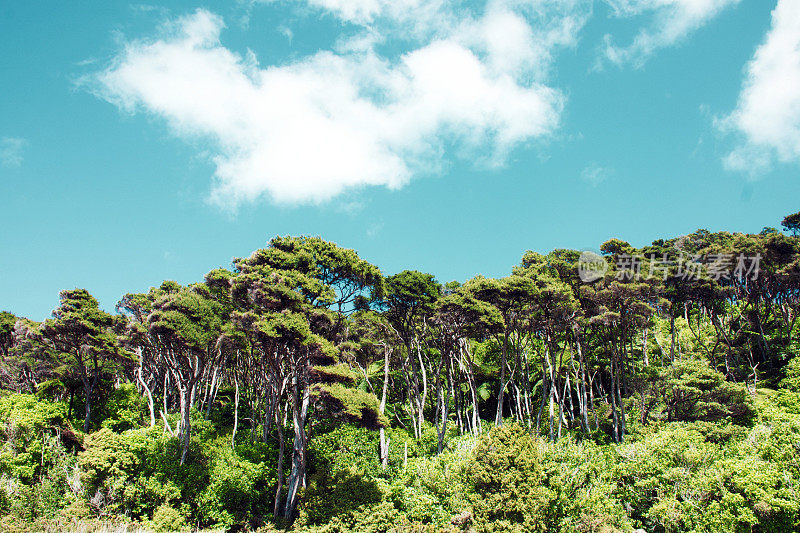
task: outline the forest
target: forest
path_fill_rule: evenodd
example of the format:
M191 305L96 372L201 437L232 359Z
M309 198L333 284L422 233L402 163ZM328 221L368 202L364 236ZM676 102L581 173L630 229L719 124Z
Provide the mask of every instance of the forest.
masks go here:
M389 276L353 251L316 237L275 237L261 248L187 286L168 280L146 292L124 294L110 313L84 288L63 290L51 317L40 323L7 311L0 313L0 531L289 531L313 533L358 532L790 532L800 528L800 212L753 234L702 230L637 248L617 237L602 243L597 254L559 248L545 255L528 250L505 277L442 283L432 274L409 269Z

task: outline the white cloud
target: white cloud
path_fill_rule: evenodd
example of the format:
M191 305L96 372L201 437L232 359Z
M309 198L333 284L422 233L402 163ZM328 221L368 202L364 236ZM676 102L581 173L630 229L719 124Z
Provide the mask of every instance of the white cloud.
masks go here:
M738 133L743 141L723 160L727 168L755 173L769 168L775 160L782 162L800 162L800 74L800 3L795 0L779 0L772 14L772 25L765 38L746 67L744 80L736 109L729 115L718 120L717 125L722 131Z
M411 33L423 33L438 29L442 29L457 23L457 18L453 9L457 1L449 0L256 0L262 3L273 3L281 1L291 1L301 4L305 4L322 12L331 14L344 22L363 27L371 27L379 24L385 26L389 21L398 27L402 24L404 33L407 37ZM459 6L461 10L465 10L465 6Z
M366 234L368 238L374 238L380 233L384 226L383 221L375 221L370 224L366 230Z
M651 19L649 26L642 28L637 34L630 45L622 47L615 45L611 35L605 35L604 56L606 60L619 65L629 63L640 66L657 50L677 44L690 34L702 27L714 18L726 8L739 3L740 0L606 0L612 11L613 17L628 18L650 15Z
M0 162L3 166L10 167L20 167L23 161L23 152L28 143L26 139L13 137L4 137L0 139Z
M580 176L582 180L595 187L606 180L611 173L610 169L601 166L595 163L592 163L583 169Z
M230 206L266 195L279 203L323 202L350 188L372 185L399 188L416 175L429 172L448 160L445 148L454 142L463 148L488 152L498 161L517 144L548 136L558 127L565 96L544 82L553 46L572 44L583 19L563 6L582 3L578 0L562 2L563 17L536 28L510 2L494 2L481 18L466 17L454 25L441 26L427 39L393 58L379 56L368 36L379 33L368 23L380 16L402 17L399 5L413 2L319 0L313 2L367 27L337 51L322 51L282 66L260 66L254 55L240 56L221 45L222 19L204 9L172 22L167 33L152 41L130 41L109 67L92 78L94 92L128 112L144 111L165 119L174 133L180 137L210 140L213 144L216 182L211 197L216 202Z

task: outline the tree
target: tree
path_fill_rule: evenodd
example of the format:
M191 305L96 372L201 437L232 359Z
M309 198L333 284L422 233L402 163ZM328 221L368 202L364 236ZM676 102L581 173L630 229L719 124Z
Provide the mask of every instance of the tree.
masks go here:
M798 213L791 214L784 217L781 224L786 230L791 232L795 236L800 235L800 212L796 212Z
M174 289L161 285L165 292L154 302L147 320L149 330L161 346L160 355L179 391L181 417L177 433L182 446L180 460L182 465L187 459L191 436L191 417L190 412L195 403L200 382L208 377L210 370L216 361L221 358L221 351L218 343L222 329L223 317L223 308L219 303L212 299L207 287L201 283L193 286Z
M230 280L232 300L236 309L233 316L238 328L246 334L269 366L272 413L280 406L284 391L288 394L287 409L291 409L294 433L291 474L288 480L285 504L279 505L282 488L283 427L278 424L280 446L278 488L276 493L275 512L288 520L293 516L298 502L300 488L306 482L308 439L306 427L311 399L315 367L324 367L336 362L338 352L334 345L341 339L345 313L356 310L349 308L368 290L372 299L382 296L383 279L378 269L360 258L351 250L345 250L317 238L302 237L298 238L278 237L271 240L268 247L254 252L249 258L235 260L236 275ZM339 388L319 386L313 390L321 397L334 398L346 408L347 399Z
M515 364L514 369L510 368L509 356L510 343L515 335L517 341L521 341L520 335L525 318L525 310L532 301L535 291L535 285L529 277L518 275L512 275L498 280L479 276L465 284L465 289L469 291L477 298L495 307L502 317L502 323L503 327L496 330L494 336L501 350L500 370L496 412L494 421L497 426L502 425L505 396L506 389L514 378L517 371L523 371L520 364ZM515 350L515 355L519 354L519 350ZM514 363L519 363L516 357Z
M428 374L423 355L423 340L427 327L426 321L434 309L434 305L441 294L441 287L433 275L414 271L406 270L385 279L387 295L384 304L385 315L402 340L405 348L405 356L403 360L403 369L406 382L409 407L409 415L415 436L419 439L421 435L428 389Z
M113 316L100 309L97 300L84 289L64 290L60 294L61 305L53 311L53 318L43 322L40 332L44 340L53 347L54 355L60 365L70 373L76 375L83 387L85 406L85 416L83 430L88 433L91 423L95 396L102 379L109 376L124 363L129 361L129 357L120 347L112 330Z
M447 295L438 300L432 320L440 328L437 336L441 364L444 368L446 383L446 388L442 384L442 379L437 375L436 385L437 409L440 415L436 417L436 423L438 435L438 453L442 452L449 416L450 396L456 392L459 384L456 378L464 378L469 389L472 408L468 423L473 434L480 434L481 426L478 411L478 396L473 357L469 343L469 337L482 338L500 331L503 327L503 319L499 310L486 302L477 299L467 289L456 288ZM456 405L457 417L461 420L457 401Z
M58 365L54 360L53 349L50 345L44 343L40 331L42 324L25 318L18 318L13 324L7 357L4 357L0 366L0 383L3 388L19 392L35 393L40 392L40 386L50 383L55 385L54 389L59 389L62 384L70 393L70 407L69 416L72 416L73 399L77 382L68 375L69 370Z
M600 247L601 252L606 255L616 255L630 253L633 249L629 243L620 239L614 238L606 241Z
M10 348L13 344L13 335L14 327L18 318L11 313L4 311L0 312L0 352L4 358L8 357Z
M603 283L585 289L585 293L595 307L590 311L589 323L595 328L608 355L609 365L607 370L610 383L608 389L612 409L613 431L612 436L616 442L622 442L626 432L626 417L623 398L627 393L627 382L631 341L638 328L644 327L656 310L656 305L660 301L652 283L634 282L623 283L607 276Z
M740 423L748 423L753 413L752 399L742 385L726 382L723 374L712 369L702 361L696 359L677 362L663 370L659 378L662 382L657 388L663 396L665 416L667 421L705 421L716 422L728 418Z
M371 393L378 396L372 382L370 372L372 367L380 365L382 377L378 409L379 417L385 416L391 378L390 379L391 364L394 360L394 355L402 345L402 341L396 330L389 323L384 316L370 310L363 310L354 314L349 322L349 336L347 344L342 346L344 356L350 356L350 361L362 372L366 385ZM379 460L385 469L388 465L388 456L389 442L386 435L385 429L382 425L379 429Z

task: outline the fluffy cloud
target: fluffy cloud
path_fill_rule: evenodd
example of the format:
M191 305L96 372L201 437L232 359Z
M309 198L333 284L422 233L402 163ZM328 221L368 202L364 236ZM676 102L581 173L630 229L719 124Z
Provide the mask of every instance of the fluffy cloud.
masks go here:
M418 174L429 172L447 161L446 145L489 152L496 163L516 145L550 135L558 126L565 96L545 83L553 47L571 45L585 18L580 0L549 3L558 14L531 14L529 2L521 7L511 2L490 2L482 16L457 16L434 2L366 0L309 0L364 29L337 50L323 51L282 66L261 66L251 52L245 58L224 47L219 39L224 20L205 9L173 21L167 32L154 40L129 42L109 67L91 79L95 93L129 112L143 111L165 119L176 136L212 141L216 169L212 200L231 206L266 195L279 203L323 202L352 187L378 185L396 189ZM407 13L400 5L417 4L428 6L416 17L418 42L395 57L384 57L375 52L374 35L388 36Z
M23 161L23 152L28 143L25 139L13 137L4 137L0 139L0 162L3 166L10 167L20 167Z
M619 65L629 63L640 66L657 50L678 43L689 34L699 29L728 7L736 4L741 0L606 0L616 17L626 18L650 15L652 19L650 25L640 30L629 46L621 47L614 44L612 36L606 34L604 54L606 60Z
M738 133L743 139L739 146L726 157L725 164L729 169L756 172L767 169L776 159L781 162L800 162L800 57L800 3L795 0L780 0L772 13L772 24L763 43L758 48L746 68L746 73L736 109L729 115L719 120L717 124L724 131Z

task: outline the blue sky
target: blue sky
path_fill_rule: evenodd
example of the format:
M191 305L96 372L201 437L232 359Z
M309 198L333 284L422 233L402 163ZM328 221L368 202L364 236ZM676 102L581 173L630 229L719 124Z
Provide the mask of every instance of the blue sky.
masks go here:
M58 290L85 286L110 311L123 293L143 291L167 278L187 283L261 246L274 235L318 235L355 250L390 274L409 267L434 273L440 281L505 275L527 249L545 252L557 247L594 248L612 236L640 245L699 229L756 232L800 208L800 4L791 0L496 0L469 2L402 0L275 0L264 2L171 2L149 5L114 2L4 2L0 4L0 218L0 308L43 320L58 303Z

